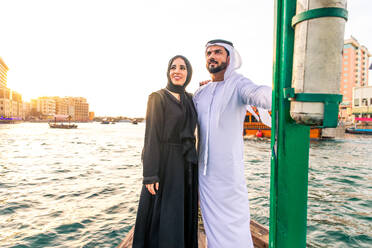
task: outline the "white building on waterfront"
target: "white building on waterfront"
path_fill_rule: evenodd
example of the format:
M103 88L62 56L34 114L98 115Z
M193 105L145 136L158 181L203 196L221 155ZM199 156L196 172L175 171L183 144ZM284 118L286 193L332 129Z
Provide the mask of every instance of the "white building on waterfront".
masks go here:
M372 86L363 86L361 87L354 87L353 92L353 108L352 112L355 117L367 117L372 118Z

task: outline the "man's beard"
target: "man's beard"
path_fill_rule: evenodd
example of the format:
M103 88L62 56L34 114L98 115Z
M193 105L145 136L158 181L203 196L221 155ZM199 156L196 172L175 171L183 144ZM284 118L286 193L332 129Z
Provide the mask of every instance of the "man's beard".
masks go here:
M226 69L227 68L227 64L226 62L222 62L221 65L220 65L216 67L212 67L208 66L208 68L207 68L209 72L213 74L213 73L217 73L221 71Z

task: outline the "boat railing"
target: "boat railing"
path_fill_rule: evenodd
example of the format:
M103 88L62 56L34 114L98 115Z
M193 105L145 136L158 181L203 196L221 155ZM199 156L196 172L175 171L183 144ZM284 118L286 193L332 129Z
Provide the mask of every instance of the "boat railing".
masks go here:
M253 129L270 130L271 128L262 123L256 122L258 123L244 123L244 129Z

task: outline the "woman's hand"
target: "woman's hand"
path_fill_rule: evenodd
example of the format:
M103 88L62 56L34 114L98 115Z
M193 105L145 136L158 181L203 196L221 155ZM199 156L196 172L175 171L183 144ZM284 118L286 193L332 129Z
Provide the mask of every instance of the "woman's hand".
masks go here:
M148 191L153 195L155 195L157 190L159 189L159 182L158 182L151 184L147 184L145 185ZM155 190L156 188L156 192Z
M204 80L206 81L202 81L198 84L201 86L202 86L209 83L210 82L212 81L210 80Z

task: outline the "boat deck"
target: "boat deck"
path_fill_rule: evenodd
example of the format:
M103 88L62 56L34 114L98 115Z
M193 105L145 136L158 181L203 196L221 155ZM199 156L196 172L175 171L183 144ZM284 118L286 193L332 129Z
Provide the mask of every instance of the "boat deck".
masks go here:
M264 226L252 220L250 225L254 246L256 248L266 248L268 247L269 235L269 230ZM133 237L134 231L134 227L132 227L132 228L124 239L119 245L117 248L132 248ZM206 238L204 230L202 226L199 226L198 234L198 238L199 248L207 248L207 245Z

